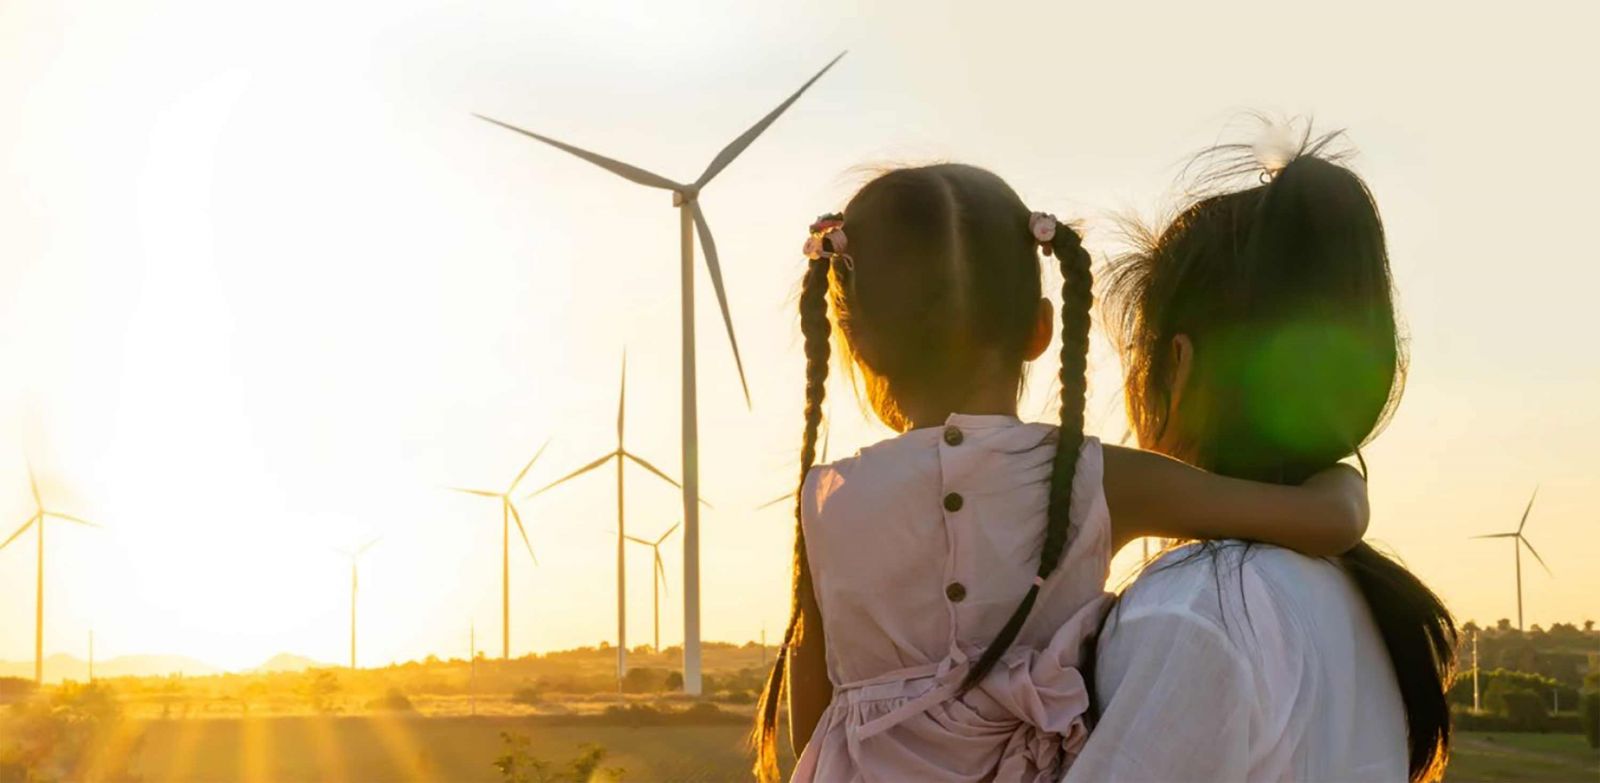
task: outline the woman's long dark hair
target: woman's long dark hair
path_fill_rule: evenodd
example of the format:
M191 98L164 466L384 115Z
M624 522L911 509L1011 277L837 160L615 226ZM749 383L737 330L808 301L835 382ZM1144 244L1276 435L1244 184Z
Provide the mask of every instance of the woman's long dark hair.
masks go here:
M830 356L829 294L846 355L867 377L868 395L880 419L899 431L911 427L902 410L905 397L961 387L960 379L986 372L1017 372L1018 383L1041 294L1038 244L1030 233L1030 212L1016 193L995 174L969 165L942 164L891 170L868 183L851 200L845 214L823 217L843 220L850 260L827 256L810 260L800 288L799 311L806 358L806 380L790 620L757 709L751 742L756 752L755 773L764 782L777 779L777 726L791 652L808 631L801 604L813 589L801 520L805 479L815 460ZM1083 441L1086 364L1093 286L1089 257L1075 230L1062 223L1044 249L1058 261L1063 279L1060 430L1052 468L1046 527L1035 572L1042 582L1057 568L1067 545L1072 484ZM1016 639L1039 594L1038 581L1021 598L1010 619L966 673L963 689L978 683Z
M1338 134L1313 139L1307 134L1282 167L1264 170L1247 145L1214 148L1198 160L1214 165L1210 195L1198 198L1158 232L1135 231L1138 248L1113 263L1106 287L1108 320L1126 362L1128 408L1140 441L1216 473L1260 481L1295 484L1357 452L1387 423L1404 387L1406 351L1397 321L1383 226L1374 200L1362 180L1325 151ZM1390 656L1407 713L1410 780L1429 781L1444 771L1452 726L1446 697L1457 639L1452 617L1437 595L1400 564L1364 543L1337 559L1365 599ZM1174 342L1180 335L1191 341L1190 371L1170 422L1176 370ZM1225 188L1242 174L1262 178L1246 187Z

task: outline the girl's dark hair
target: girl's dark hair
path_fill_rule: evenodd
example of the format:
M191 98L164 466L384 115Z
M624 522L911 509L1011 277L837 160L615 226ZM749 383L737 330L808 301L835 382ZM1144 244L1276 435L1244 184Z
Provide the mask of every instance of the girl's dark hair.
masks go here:
M805 426L800 457L800 488L814 463L830 352L829 301L840 330L842 352L865 379L868 397L878 416L897 431L911 428L905 402L914 399L955 412L964 400L948 396L971 384L961 381L982 374L1009 373L1020 384L1041 295L1038 249L1029 227L1030 210L1007 184L991 172L965 165L942 164L887 171L866 184L851 200L844 214L848 258L810 260L801 286L799 309L806 356ZM1075 231L1062 223L1046 248L1059 261L1063 280L1060 431L1052 472L1047 522L1037 574L1042 582L1058 566L1067 543L1072 482L1083 441L1086 359L1093 285L1088 255ZM777 779L777 728L790 651L805 632L801 600L813 590L801 522L802 490L797 505L791 618L757 709L752 741L757 753L755 772L763 782ZM979 682L1016 638L1038 595L1037 582L964 678L963 690Z
M1125 360L1127 408L1142 445L1154 446L1218 474L1293 485L1355 453L1380 431L1397 404L1404 385L1406 354L1396 315L1384 231L1375 202L1362 180L1325 151L1338 133L1312 139L1308 132L1280 169L1263 171L1246 145L1226 145L1202 154L1199 162L1214 164L1214 173L1203 180L1213 193L1196 199L1157 233L1134 228L1135 250L1113 261L1106 286L1107 318ZM1399 564L1364 543L1337 559L1363 595L1387 648L1407 713L1410 780L1424 782L1443 772L1452 731L1446 695L1457 637L1452 617L1435 593ZM1174 340L1181 335L1191 342L1190 372L1178 398L1179 415L1168 421L1176 374ZM1227 189L1242 174L1265 180Z

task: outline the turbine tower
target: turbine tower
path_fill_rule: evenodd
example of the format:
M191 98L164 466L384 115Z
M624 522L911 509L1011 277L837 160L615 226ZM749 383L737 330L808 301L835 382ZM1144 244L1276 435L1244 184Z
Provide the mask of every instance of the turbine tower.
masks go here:
M42 648L44 617L44 575L45 529L49 518L92 527L101 527L96 524L77 517L46 509L30 463L28 467L29 482L35 509L32 515L0 545L0 551L22 535L32 526L37 525L36 600L34 663L35 683L42 683Z
M651 172L479 114L474 116L564 151L640 185L666 190L673 194L673 205L680 210L680 268L682 364L682 433L684 556L684 688L689 695L701 693L700 609L699 602L699 486L695 338L693 322L694 304L694 235L698 234L748 407L750 400L730 316L714 241L698 200L701 190L755 140L844 54L839 54L784 101L721 150L693 183L680 183Z
M1520 558L1520 552L1524 546L1548 573L1551 571L1523 534L1538 490L1536 488L1527 505L1516 530L1511 532L1474 536L1475 539L1509 538L1513 539L1517 593L1517 626L1519 631L1523 630L1523 613L1522 572Z
M449 489L456 492L499 500L502 510L502 659L509 659L510 624L509 597L509 524L514 520L532 561L537 566L537 558L533 551L523 522L511 498L513 493L549 444L548 439L527 463L503 492L490 490L453 487Z
M653 649L658 655L660 651L660 629L659 616L660 608L659 601L661 590L665 588L667 580L660 548L667 538L679 527L681 523L676 523L654 541L640 538L630 535L626 536L627 540L651 548L653 553L654 569L657 577L653 580L653 604L654 630Z
M350 669L354 671L357 667L357 606L358 576L357 569L359 558L368 550L378 542L380 538L374 538L354 550L347 550L339 549L335 550L349 559L351 580L350 611Z
M626 671L626 605L625 544L627 539L624 518L624 466L629 460L677 488L683 486L648 461L628 450L625 445L626 353L623 357L616 425L617 440L615 449L562 477L530 493L527 497L531 498L606 464L616 459L617 523L617 673L619 688Z

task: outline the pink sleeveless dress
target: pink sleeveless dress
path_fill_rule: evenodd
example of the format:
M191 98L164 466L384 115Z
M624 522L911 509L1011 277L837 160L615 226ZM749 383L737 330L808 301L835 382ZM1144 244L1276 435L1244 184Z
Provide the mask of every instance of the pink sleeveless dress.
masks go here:
M809 473L803 491L802 519L813 582L822 617L833 698L797 764L793 781L1058 781L1086 739L1089 695L1082 667L1111 598L1104 590L1111 555L1109 517L1102 485L1103 462L1099 441L1086 438L1074 478L1069 541L1062 562L1046 583L1017 641L978 686L959 698L954 695L968 667L998 632L1033 582L1045 526L1049 477L1057 439L1057 428L1008 417L955 414L941 427L914 430Z

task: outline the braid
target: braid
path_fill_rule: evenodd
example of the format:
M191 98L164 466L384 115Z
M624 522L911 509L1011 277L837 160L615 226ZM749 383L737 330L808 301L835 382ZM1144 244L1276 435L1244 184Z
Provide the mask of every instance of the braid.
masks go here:
M784 692L790 652L805 634L801 598L813 590L801 521L806 477L815 462L819 429L822 422L825 387L831 350L826 297L831 259L825 255L810 261L802 283L799 304L800 319L806 357L805 422L800 459L799 489L797 493L793 587L791 602L791 616L756 712L757 720L751 739L756 752L755 774L762 783L771 783L779 778L777 759L777 732L781 702Z
M982 680L1016 639L1039 595L1041 584L1058 566L1068 539L1073 482L1084 437L1087 356L1092 298L1092 276L1089 256L1076 232L1063 223L1057 229L1048 249L1059 261L1063 279L1062 300L1061 398L1059 439L1052 466L1046 528L1036 580L1008 621L962 680L961 692L966 692Z

